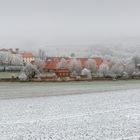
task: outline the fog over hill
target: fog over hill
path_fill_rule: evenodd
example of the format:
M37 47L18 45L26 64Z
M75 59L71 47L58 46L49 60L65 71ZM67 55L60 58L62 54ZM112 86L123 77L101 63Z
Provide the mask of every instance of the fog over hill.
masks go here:
M95 43L83 44L48 44L48 43L35 40L25 40L19 41L21 40L13 41L6 43L0 44L0 48L19 48L21 52L22 51L33 51L35 54L40 48L42 49L46 52L47 56L69 56L73 53L78 57L82 57L101 56L109 56L126 58L138 55L139 57L140 51L140 40L135 38L129 38L126 40L115 40L107 41L109 40L103 41L95 41Z
M70 45L46 45L45 50L46 50L48 55L64 56L68 56L72 53L73 53L77 56L84 56L88 57L93 56L103 56L108 55L113 56L124 57L128 57L140 54L140 44L139 42L135 43L130 43L122 42L120 43L117 42L113 43L98 43L92 44Z

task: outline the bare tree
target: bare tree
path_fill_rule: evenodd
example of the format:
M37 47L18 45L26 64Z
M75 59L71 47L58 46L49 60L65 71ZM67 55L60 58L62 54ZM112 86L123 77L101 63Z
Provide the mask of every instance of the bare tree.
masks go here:
M46 51L42 49L39 49L38 52L38 58L41 60L45 60L46 58Z

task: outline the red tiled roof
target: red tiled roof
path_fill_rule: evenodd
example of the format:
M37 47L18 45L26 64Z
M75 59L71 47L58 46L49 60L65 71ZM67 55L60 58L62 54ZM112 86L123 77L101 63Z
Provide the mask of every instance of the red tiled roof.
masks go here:
M99 66L103 63L103 59L99 57L94 57L92 58L96 61L96 65Z
M32 53L33 52L23 52L19 54L24 58L29 58L34 57Z
M60 62L58 60L54 60L48 59L50 60L46 60L43 65L43 67L51 70L55 70L57 68L57 64Z
M57 68L57 66L60 61L63 57L52 57L51 59L51 57L45 61L43 65L43 66L45 69L56 70ZM99 57L95 58L90 58L95 60L98 67L100 66L98 65L100 65L104 62L102 61L104 60ZM84 66L86 62L88 59L89 58L76 58L79 62L80 60L81 65ZM65 60L67 60L68 65L73 58L66 57Z

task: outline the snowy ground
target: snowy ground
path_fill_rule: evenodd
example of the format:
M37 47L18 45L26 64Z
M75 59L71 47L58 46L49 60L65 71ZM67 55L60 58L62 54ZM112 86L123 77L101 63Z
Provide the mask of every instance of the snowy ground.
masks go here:
M64 83L51 83L45 84L47 83L31 84L24 83L23 85L19 84L1 83L0 86L0 140L115 140L140 140L140 81L116 81L114 82L99 82ZM42 96L44 97L40 97L8 99L8 95L10 95L9 98L20 97ZM71 94L78 93L78 94L73 95L47 96L44 95L57 95L61 93L64 94ZM20 88L21 92L18 92ZM85 94L79 94L81 93L87 93ZM6 89L7 84L9 85ZM25 93L25 96L22 94ZM14 94L13 96L10 94ZM26 95L31 94L28 96Z

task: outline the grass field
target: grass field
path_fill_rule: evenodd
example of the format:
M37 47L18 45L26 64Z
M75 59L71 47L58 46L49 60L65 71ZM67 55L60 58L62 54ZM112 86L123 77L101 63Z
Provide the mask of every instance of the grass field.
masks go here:
M20 72L0 72L0 78L11 78L12 76L17 77L18 77L19 73Z
M128 81L104 81L80 82L63 82L61 83L55 82L49 83L51 82L38 82L40 83L24 82L1 82L0 85L0 99L12 98L31 97L45 96L58 95L78 94L82 94L98 92L110 91L121 90L132 89L136 89L140 87L140 80L130 80Z

